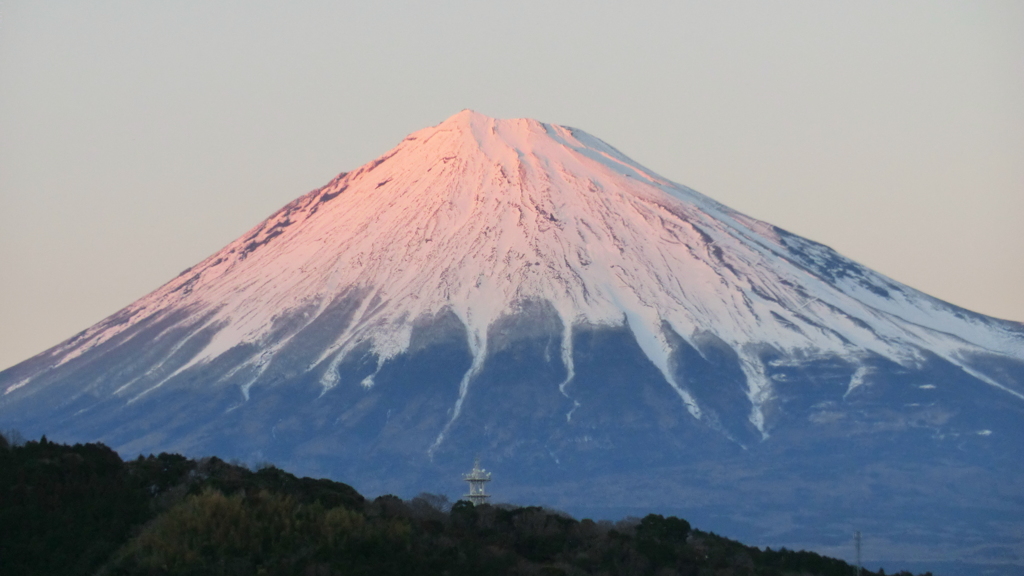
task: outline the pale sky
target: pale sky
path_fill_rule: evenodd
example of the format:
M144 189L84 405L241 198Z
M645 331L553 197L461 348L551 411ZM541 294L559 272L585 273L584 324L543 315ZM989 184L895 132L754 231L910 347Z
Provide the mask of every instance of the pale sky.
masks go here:
M43 351L131 303L231 241L293 198L388 151L407 134L468 108L499 118L525 117L582 128L671 180L690 186L740 211L820 242L907 285L977 312L1024 322L1024 2L556 2L209 2L0 2L0 370Z

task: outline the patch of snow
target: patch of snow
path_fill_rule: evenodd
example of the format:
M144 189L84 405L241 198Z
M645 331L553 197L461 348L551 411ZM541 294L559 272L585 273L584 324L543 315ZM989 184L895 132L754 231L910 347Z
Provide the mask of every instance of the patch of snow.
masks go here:
M570 410L566 415L566 421L567 423L571 423L571 419L573 414L576 410L576 409L580 407L581 404L577 401L573 400L573 406Z
M459 388L459 395L451 412L451 417L428 450L428 456L432 457L443 441L447 433L460 414L462 406L468 391L471 382L480 371L483 366L487 348L486 343L486 332L470 333L470 347L473 358L471 365L461 380Z
M739 351L741 368L746 378L748 387L747 394L752 406L748 420L759 430L763 441L770 436L766 430L766 424L762 406L771 398L773 390L770 379L766 377L764 367L756 354L745 349Z
M853 390L866 384L865 378L871 371L869 367L863 365L858 367L852 376L847 389L843 396L844 400Z
M31 378L25 378L21 380L10 386L5 390L4 395L10 394L16 390L22 388L30 382Z

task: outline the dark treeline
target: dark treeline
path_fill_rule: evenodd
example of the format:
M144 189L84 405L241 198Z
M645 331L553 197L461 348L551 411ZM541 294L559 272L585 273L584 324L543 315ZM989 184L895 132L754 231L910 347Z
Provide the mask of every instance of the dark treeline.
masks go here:
M15 435L0 436L0 574L47 574L332 575L646 575L659 576L800 575L851 576L856 570L847 563L808 552L762 550L692 528L684 519L654 515L616 522L577 520L559 512L536 507L473 505L463 500L450 505L444 496L425 494L407 501L387 495L368 501L347 484L297 477L268 465L255 471L211 457L195 461L170 453L123 462L113 450L101 444L60 445L45 440L25 442Z

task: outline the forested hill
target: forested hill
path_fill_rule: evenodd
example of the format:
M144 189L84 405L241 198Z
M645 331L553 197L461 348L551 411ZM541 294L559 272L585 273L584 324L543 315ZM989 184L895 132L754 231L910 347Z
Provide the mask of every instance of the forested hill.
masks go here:
M101 444L60 445L45 440L22 442L9 435L0 437L0 574L299 575L579 575L807 575L850 576L856 569L842 561L807 552L762 550L692 528L684 519L654 515L616 522L576 520L562 513L537 507L473 505L463 501L450 505L445 497L425 494L407 501L388 495L369 501L345 483L297 477L269 465L255 471L212 457L194 461L171 453L124 462L113 450Z

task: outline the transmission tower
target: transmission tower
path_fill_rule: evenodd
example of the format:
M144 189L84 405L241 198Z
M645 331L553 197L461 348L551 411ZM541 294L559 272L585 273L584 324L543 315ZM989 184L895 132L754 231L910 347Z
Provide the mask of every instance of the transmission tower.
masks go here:
M485 493L485 484L490 481L491 474L480 467L480 460L478 456L475 460L474 467L469 473L463 476L464 480L469 483L469 493L464 496L475 505L483 504L491 496Z
M862 572L861 553L861 532L856 530L854 537L855 542L856 558L856 568L857 566L856 575L861 576Z

